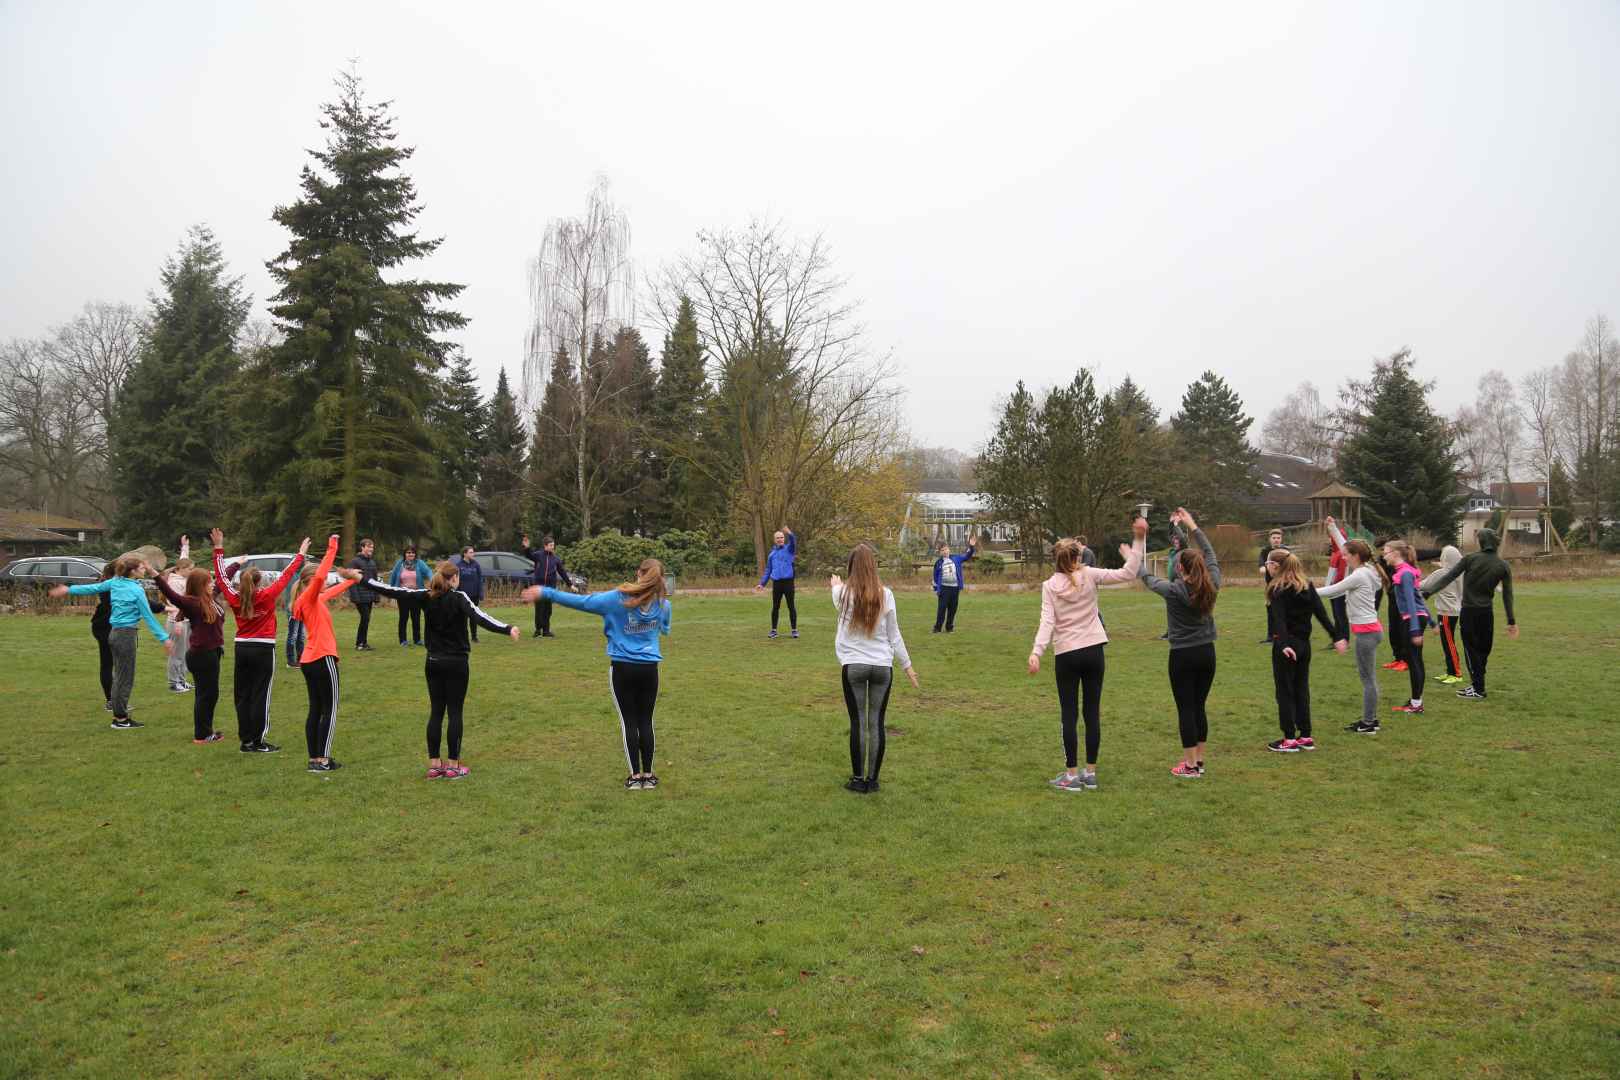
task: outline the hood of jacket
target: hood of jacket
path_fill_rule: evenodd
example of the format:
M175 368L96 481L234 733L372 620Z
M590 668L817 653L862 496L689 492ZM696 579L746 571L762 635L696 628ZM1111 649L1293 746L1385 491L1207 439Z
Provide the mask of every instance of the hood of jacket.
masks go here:
M1497 549L1499 545L1498 535L1493 529L1483 528L1476 533L1477 541L1481 549L1493 551Z
M1442 549L1440 560L1442 568L1449 569L1461 561L1462 556L1460 550L1453 545L1447 545Z

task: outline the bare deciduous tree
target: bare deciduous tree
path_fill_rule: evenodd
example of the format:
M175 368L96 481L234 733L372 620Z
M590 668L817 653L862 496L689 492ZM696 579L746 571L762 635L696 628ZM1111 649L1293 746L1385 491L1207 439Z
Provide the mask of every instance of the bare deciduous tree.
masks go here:
M771 534L783 524L804 518L812 492L826 492L825 477L852 461L864 460L874 448L894 448L898 394L891 360L868 355L854 302L846 297L844 280L834 273L825 240L790 238L779 224L756 220L744 229L699 233L698 250L667 267L652 289L665 325L672 326L681 296L690 296L716 384L715 412L728 446L727 453L693 462L735 491L735 504L751 528L758 565L763 566Z
M523 385L527 404L546 387L552 361L560 351L572 361L574 406L552 421L565 426L554 433L570 450L573 481L571 492L547 491L543 497L571 507L579 516L583 535L591 535L594 514L603 497L607 463L591 459L591 433L625 387L592 371L592 342L612 340L618 330L634 321L633 267L630 258L630 232L627 218L612 202L608 183L604 177L592 188L583 217L555 219L548 224L540 249L530 268L531 328L528 336Z
M105 514L105 509L94 497L104 478L105 429L91 403L91 397L81 392L68 372L64 371L49 341L18 340L0 347L0 473L10 502L31 508L66 514L88 511Z
M1514 384L1499 370L1494 369L1479 378L1474 409L1484 446L1484 465L1488 476L1501 478L1502 482L1510 484L1512 471L1520 453L1520 442L1523 425L1518 406Z
M1524 376L1520 381L1521 393L1518 397L1518 407L1522 423L1529 430L1531 462L1537 476L1546 480L1550 475L1554 461L1558 459L1557 367L1540 369Z
M1332 411L1323 404L1318 390L1310 381L1304 381L1267 417L1262 430L1262 444L1268 451L1301 456L1321 465L1331 461L1336 445Z

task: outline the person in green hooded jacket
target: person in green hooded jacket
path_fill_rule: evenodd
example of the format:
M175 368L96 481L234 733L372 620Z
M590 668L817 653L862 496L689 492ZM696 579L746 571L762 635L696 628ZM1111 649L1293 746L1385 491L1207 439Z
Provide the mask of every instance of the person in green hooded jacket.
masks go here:
M1498 555L1499 539L1495 530L1481 529L1476 536L1481 549L1466 556L1449 569L1425 582L1421 590L1425 598L1449 585L1459 575L1463 575L1463 595L1460 620L1465 657L1471 678L1471 685L1459 691L1458 696L1466 700L1483 700L1487 697L1485 682L1486 670L1494 639L1494 598L1497 588L1501 587L1509 637L1517 638L1518 630L1514 614L1511 566Z

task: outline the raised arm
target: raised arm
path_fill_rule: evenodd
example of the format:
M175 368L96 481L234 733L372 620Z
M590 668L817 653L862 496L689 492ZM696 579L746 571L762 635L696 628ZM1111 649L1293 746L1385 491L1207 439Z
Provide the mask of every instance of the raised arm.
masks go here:
M1121 544L1121 551L1125 558L1125 566L1110 570L1093 567L1086 567L1085 572L1096 584L1128 582L1137 577L1145 555L1145 539L1139 536L1129 548Z
M342 570L343 579L336 584L323 589L319 595L322 602L328 601L340 595L360 582L361 576L358 571Z
M1336 549L1342 554L1344 551L1346 541L1345 537L1338 527L1334 519L1330 517L1326 519L1326 528L1330 539Z
M268 603L273 604L278 596L286 589L290 588L306 562L306 557L302 549L276 579L267 586L260 589L259 595ZM308 539L306 538L303 544L307 547Z
M1222 578L1219 561L1214 549L1201 529L1195 526L1191 534L1193 542L1197 544L1204 558L1212 582L1218 590L1222 585Z
M337 554L339 539L338 534L332 534L329 538L326 552L321 561L316 572L294 602L294 609L308 610L308 606L318 601Z
M790 558L796 558L796 534L789 528L784 525L783 530L786 536L786 549L789 554Z
M228 604L234 608L239 605L239 598L231 585L223 563L222 536L217 536L214 542L212 555L216 587L224 596ZM214 533L219 534L217 528Z
M169 585L164 574L156 574L153 579L160 592L177 608L185 609L187 599Z

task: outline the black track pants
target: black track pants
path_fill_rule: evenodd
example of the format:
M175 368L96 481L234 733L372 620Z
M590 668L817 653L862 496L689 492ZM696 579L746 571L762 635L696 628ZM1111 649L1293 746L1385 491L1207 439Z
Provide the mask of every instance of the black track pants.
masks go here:
M621 726L627 763L631 774L653 772L654 738L654 718L658 689L658 664L613 660L610 671L610 688Z

